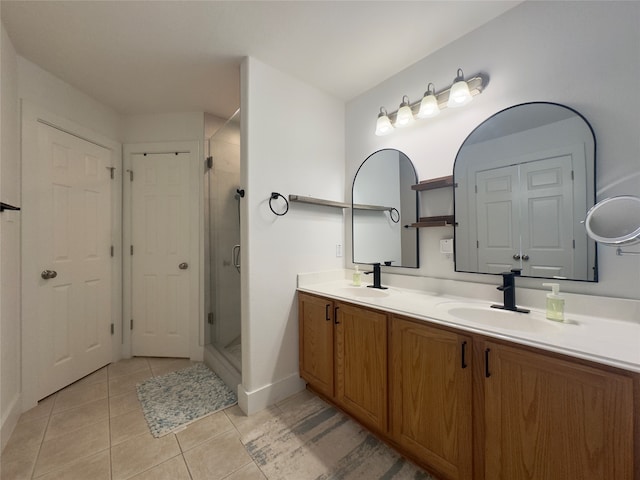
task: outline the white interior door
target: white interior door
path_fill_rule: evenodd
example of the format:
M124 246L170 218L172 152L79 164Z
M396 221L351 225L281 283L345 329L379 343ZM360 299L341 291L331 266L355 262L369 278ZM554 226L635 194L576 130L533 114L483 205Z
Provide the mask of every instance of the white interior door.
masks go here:
M198 234L190 230L189 189L190 153L141 153L131 155L131 163L134 174L132 185L132 243L133 247L132 268L132 309L133 317L132 340L132 355L139 356L189 357L190 298L192 285L196 285L192 278L196 271L188 264L193 260L189 258L191 237Z
M572 155L560 155L521 164L521 168L522 216L522 244L523 274L530 276L547 277L562 276L574 279L573 200Z
M519 186L519 175L518 166L509 166L476 172L476 184L477 192L476 199L477 231L478 271L498 274L516 268L520 268L520 207L519 200L516 196Z
M25 221L37 221L38 240L25 242L24 255L36 255L39 271L28 271L23 274L38 276L38 283L24 292L37 303L38 358L38 373L37 398L42 398L60 389L110 362L112 353L111 340L111 204L110 151L106 149L38 122L38 169L30 169L32 177L26 180L35 183L37 194L37 212L32 216L26 215Z

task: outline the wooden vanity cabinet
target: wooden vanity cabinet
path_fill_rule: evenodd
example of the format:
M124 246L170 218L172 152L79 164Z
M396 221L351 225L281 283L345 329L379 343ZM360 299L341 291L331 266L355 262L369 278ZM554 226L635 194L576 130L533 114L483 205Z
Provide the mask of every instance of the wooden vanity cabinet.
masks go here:
M426 465L443 480L472 479L472 339L468 336L393 315L391 320L390 337L390 396L391 436L394 442L413 457Z
M371 429L386 435L388 420L387 383L387 315L376 311L300 292L298 296L299 312L299 363L300 375L312 389L334 402Z
M442 480L640 480L640 375L622 370L425 322L299 292L300 332L300 373L312 389L337 405Z
M298 292L299 320L299 364L300 376L316 391L328 397L332 398L334 394L334 302L328 299Z
M482 357L482 370L478 372L483 384L482 411L476 413L483 419L475 439L483 448L476 451L481 469L474 478L489 480L557 480L561 479L622 480L634 479L634 444L634 378L630 375L618 374L606 368L593 367L582 362L552 357L523 348L486 340L477 351Z
M336 301L335 316L335 401L356 418L376 432L386 434L388 427L387 372L387 330L388 316L384 313Z

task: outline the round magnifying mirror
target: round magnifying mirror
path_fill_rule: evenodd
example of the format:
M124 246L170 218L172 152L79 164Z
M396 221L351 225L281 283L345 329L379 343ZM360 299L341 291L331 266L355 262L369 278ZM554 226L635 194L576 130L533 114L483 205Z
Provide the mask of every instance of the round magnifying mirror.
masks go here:
M640 197L630 196L617 196L608 198L599 202L588 211L585 222L586 231L590 238L600 243L612 245L623 245L633 243L640 239Z

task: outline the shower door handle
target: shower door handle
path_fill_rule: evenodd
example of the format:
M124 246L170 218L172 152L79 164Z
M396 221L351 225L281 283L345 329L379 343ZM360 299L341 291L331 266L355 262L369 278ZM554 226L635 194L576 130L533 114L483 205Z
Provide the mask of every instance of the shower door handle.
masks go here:
M232 250L232 259L234 267L239 270L240 268L240 246L239 244L234 246Z

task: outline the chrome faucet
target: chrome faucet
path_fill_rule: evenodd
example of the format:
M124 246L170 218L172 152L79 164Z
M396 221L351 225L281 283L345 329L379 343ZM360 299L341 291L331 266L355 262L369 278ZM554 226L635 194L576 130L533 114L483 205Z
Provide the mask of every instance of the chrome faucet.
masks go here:
M373 273L373 285L368 285L369 288L385 289L389 288L387 287L381 286L381 264L379 263L372 264L374 270L362 272L367 275Z
M523 313L529 313L529 309L520 308L516 306L516 299L515 276L520 276L521 270L519 269L513 269L509 272L504 272L501 274L503 278L503 284L497 287L497 289L503 292L503 305L491 305L492 308L502 309L512 311Z

